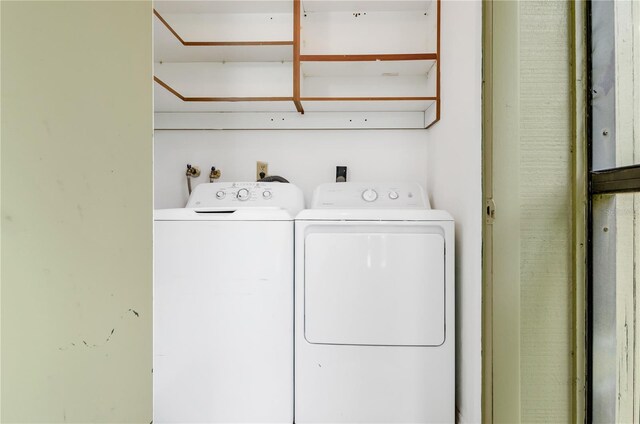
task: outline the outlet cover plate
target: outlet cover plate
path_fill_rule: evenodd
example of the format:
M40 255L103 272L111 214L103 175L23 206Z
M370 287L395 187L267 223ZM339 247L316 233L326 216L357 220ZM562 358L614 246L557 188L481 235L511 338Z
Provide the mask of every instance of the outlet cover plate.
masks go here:
M256 180L259 180L269 175L268 172L268 164L267 162L257 161L256 166ZM265 173L262 176L261 173Z

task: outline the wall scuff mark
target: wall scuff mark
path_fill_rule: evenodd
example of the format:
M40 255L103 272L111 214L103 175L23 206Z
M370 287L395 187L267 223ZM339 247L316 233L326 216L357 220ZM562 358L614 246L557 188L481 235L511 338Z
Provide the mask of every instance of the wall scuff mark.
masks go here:
M103 343L98 344L94 343L89 343L83 339L82 344L88 348L103 347L106 343L110 342L115 332L115 327L113 327ZM67 345L59 347L58 350L60 351L64 351L77 346L77 343L72 342ZM126 313L131 312L136 318L140 318L140 314L136 311L132 309L128 309ZM120 322L125 318L126 314L120 315Z

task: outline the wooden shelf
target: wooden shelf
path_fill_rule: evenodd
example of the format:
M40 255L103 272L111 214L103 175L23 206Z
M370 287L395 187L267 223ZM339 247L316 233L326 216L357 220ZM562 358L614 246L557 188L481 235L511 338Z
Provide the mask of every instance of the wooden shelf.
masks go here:
M248 96L242 97L203 97L193 96L191 97L183 95L163 81L156 77L154 77L154 81L164 88L180 100L187 102L241 102L245 101L249 102L270 101L293 101L293 97L252 97Z
M269 98L278 97L293 98L292 64L265 62L256 63L250 62L241 63L237 62L221 63L208 63L170 63L156 64L154 71L156 82L161 81L186 98Z
M426 77L435 74L436 60L412 60L410 61L333 61L301 62L302 73L304 77L339 77L346 76L355 78L373 76L386 77L409 76L422 76Z
M385 112L423 114L426 128L440 119L440 0L419 1L409 0L339 0L270 0L266 1L158 1L154 10L156 112L261 112L266 111L289 112Z
M306 13L352 12L400 12L413 11L428 12L432 6L433 0L428 0L425 1L417 0L342 0L338 1L324 0L302 0L302 10Z
M304 8L309 3L317 6L312 12L305 11L302 16L301 55L355 55L420 53L437 52L437 42L438 34L436 25L437 13L431 2L375 1L328 1L310 2L304 1Z
M308 98L302 97L301 102L306 112L380 112L384 111L395 112L424 112L435 104L435 98L431 98L427 97L423 98L413 97L390 98Z
M293 45L293 40L289 39L289 33L278 27L278 22L271 23L274 27L266 35L271 35L272 39L267 37L261 38L257 37L248 30L239 31L235 26L244 22L234 22L246 20L245 24L263 24L274 20L274 15L241 15L235 19L231 19L223 15L214 14L210 15L171 15L177 23L171 24L154 8L153 12L158 22L164 26L168 32L172 34L178 42L184 46L247 46L270 45ZM180 26L184 27L191 33L191 37L202 37L198 40L194 40L182 35L184 32L178 30ZM280 20L285 20L290 25L291 16L279 16ZM229 31L228 27L232 27L233 31ZM280 34L284 37L276 37ZM159 28L157 25L154 29Z
M296 108L291 97L191 97L185 96L157 77L154 77L155 84L154 91L154 110L157 112L255 112L266 111L295 112Z
M368 61L412 61L433 60L437 60L437 53L426 53L422 54L380 54L358 55L300 55L300 61L305 62L336 62L343 61L347 62Z
M439 119L437 116L437 99L434 97L402 97L398 98L386 97L364 98L311 98L304 97L300 100L306 112L311 113L318 112L323 113L332 112L355 113L377 113L381 112L398 113L414 113L419 112L423 123L422 128L427 128L436 123ZM364 120L361 124L366 125L366 115L364 115ZM350 120L348 124L352 124Z
M186 41L164 18L160 13L154 10L154 62L161 62L277 62L293 60L293 40L276 41L272 40L251 40L195 41Z
M301 67L302 78L301 85L301 97L306 98L339 98L347 100L354 99L367 99L371 101L391 99L421 99L437 99L436 60L424 60L422 61L375 61L353 62L302 62Z
M293 9L292 0L217 0L213 1L193 0L189 1L181 0L162 0L154 2L154 8L161 13L202 14L292 14Z

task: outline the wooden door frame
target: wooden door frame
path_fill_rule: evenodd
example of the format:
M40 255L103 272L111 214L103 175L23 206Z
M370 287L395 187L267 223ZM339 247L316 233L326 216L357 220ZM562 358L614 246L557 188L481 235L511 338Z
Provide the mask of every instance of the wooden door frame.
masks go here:
M573 147L573 239L572 312L573 316L572 349L573 354L571 422L580 423L585 422L587 403L586 353L587 311L587 133L587 56L588 52L586 28L586 0L579 0L571 4L570 28L571 34L572 67ZM482 389L482 419L484 423L492 423L494 419L493 399L494 395L494 327L493 234L494 195L493 166L494 153L493 144L493 107L495 88L493 84L494 44L494 2L483 1L483 196L485 203L483 222L483 260ZM519 376L515 375L512 386L519 385Z

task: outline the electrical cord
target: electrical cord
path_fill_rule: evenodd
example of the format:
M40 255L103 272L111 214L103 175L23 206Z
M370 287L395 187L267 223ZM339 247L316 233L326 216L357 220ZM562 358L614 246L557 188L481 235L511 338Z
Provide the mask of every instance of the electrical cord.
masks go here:
M273 182L288 183L290 182L286 179L280 176L267 176L263 178L257 180L257 182Z

